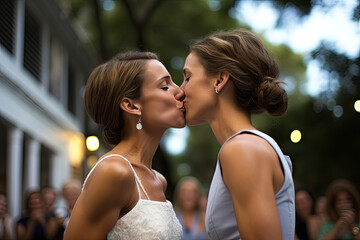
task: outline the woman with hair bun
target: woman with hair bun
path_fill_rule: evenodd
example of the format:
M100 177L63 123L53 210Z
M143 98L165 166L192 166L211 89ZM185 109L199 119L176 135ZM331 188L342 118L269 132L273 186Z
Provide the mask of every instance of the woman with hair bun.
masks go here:
M251 115L265 111L274 116L281 116L287 110L287 94L281 86L282 82L278 80L279 74L279 69L275 60L258 37L247 30L235 30L214 33L192 44L183 69L184 81L181 86L185 93L184 106L186 110L185 118L188 125L209 124L218 141L222 146L219 152L217 164L210 189L206 214L206 229L211 239L274 239L294 240L295 226L294 186L290 159L285 157L276 142L269 136L255 129L251 121Z
M88 114L94 122L103 127L103 138L108 144L115 145L113 149L100 158L85 180L82 191L75 204L63 239L157 239L161 240L170 239L179 240L182 234L181 225L177 219L171 203L167 201L164 193L167 185L165 178L158 172L152 169L152 160L155 152L166 129L173 127L180 128L185 126L183 103L184 92L173 82L167 70L154 53L146 52L127 52L116 56L107 62L95 68L88 79L84 96L85 106Z

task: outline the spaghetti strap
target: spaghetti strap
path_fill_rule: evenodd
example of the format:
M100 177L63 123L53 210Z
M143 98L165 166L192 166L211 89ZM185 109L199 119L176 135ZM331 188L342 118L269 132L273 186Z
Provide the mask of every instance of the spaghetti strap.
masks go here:
M141 193L139 188L139 184L142 190L145 194L148 200L150 200L150 199L141 182L141 181L137 175L136 172L128 159L119 154L110 154L100 159L91 170L87 176L84 182L83 186L83 188L85 184L88 177L89 177L93 170L101 161L106 159L107 158L114 156L118 156L125 160L128 163L132 170L135 176L135 180L137 188L139 195L139 201L141 198Z

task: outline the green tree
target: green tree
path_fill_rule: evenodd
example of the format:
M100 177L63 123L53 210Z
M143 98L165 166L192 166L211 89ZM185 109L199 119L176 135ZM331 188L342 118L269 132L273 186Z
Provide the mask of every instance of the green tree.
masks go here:
M291 104L287 113L282 117L276 120L270 118L270 124L266 129L279 143L287 154L291 155L294 167L294 177L296 186L306 186L318 195L324 194L329 182L337 178L347 178L360 187L359 167L360 167L358 148L360 144L360 114L354 110L354 102L360 98L360 57L350 57L335 50L331 42L322 42L320 46L312 52L312 58L320 64L323 71L328 72L328 85L317 97L305 97L301 104L295 105ZM314 6L321 7L325 10L332 5L325 1L282 1L273 1L275 6L283 16L288 9L297 10L299 18L310 14ZM297 144L291 143L289 139L290 132L295 129L300 129L304 138ZM360 0L353 11L352 16L353 21L359 22L360 8Z
M161 59L178 85L183 81L182 68L188 52L189 43L210 33L219 30L227 30L241 27L249 28L246 24L233 17L234 9L239 1L231 0L138 0L134 1L126 0L107 1L99 0L88 1L84 0L59 0L67 7L70 17L77 20L81 24L88 34L90 42L95 48L100 57L105 60L119 52L136 49L152 51L158 53ZM190 133L188 140L188 146L185 152L177 156L168 155L160 149L155 157L154 166L168 178L169 191L167 197L171 198L174 183L182 176L175 171L180 164L187 164L190 168L190 174L196 176L204 183L209 184L215 167L217 153L220 147L207 124L203 126L189 127ZM301 82L305 82L305 67L301 55L293 53L290 48L284 45L274 45L266 43L277 58L282 72L281 79L288 83L290 96L295 105L302 96L300 89ZM273 123L264 117L259 117L253 120L260 126L265 128ZM104 11L104 3L113 4L113 9Z

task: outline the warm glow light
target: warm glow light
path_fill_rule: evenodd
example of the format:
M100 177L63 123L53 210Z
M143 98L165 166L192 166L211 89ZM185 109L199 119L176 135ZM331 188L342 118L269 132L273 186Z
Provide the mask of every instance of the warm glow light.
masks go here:
M99 147L99 141L97 137L95 136L89 136L86 140L86 145L88 150L91 151L96 151Z
M298 143L301 139L301 132L299 130L295 130L291 132L290 138L293 143Z
M360 100L357 100L354 105L354 109L358 112L360 112Z
M87 164L89 168L93 168L95 165L98 159L97 158L95 155L92 155L88 157L87 160Z
M67 143L68 152L70 161L72 166L76 167L80 167L83 160L85 154L84 141L84 137L82 133L76 132L67 132L63 134L64 138L64 139Z

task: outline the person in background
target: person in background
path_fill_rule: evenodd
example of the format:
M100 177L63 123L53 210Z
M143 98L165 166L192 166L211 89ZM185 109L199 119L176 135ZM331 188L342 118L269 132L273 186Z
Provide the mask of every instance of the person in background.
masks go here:
M55 215L55 204L57 197L57 195L54 189L50 186L43 186L41 190L42 197L44 202L45 214L51 217L54 217Z
M294 239L303 240L314 240L310 237L309 228L310 218L313 216L314 212L314 198L312 194L308 189L304 188L298 188L295 192L295 201L296 217L296 221L295 230L296 238Z
M16 228L16 235L18 240L43 240L52 239L56 234L57 229L54 223L56 220L55 218L51 218L45 214L43 200L40 191L31 191L27 196L25 204L26 213L17 221Z
M210 238L215 240L232 239L287 239L294 239L295 229L295 212L294 185L292 177L292 165L290 159L285 156L276 142L268 135L257 130L251 122L251 115L265 111L274 116L281 116L287 110L287 95L279 80L279 68L275 60L259 37L247 30L237 28L237 30L216 32L192 44L183 69L184 79L181 87L185 92L184 104L186 111L185 117L188 125L209 124L215 136L222 147L219 152L215 172L210 186L206 214L206 230Z
M360 225L360 198L359 193L355 186L349 181L344 179L337 179L330 184L327 191L326 198L326 212L328 219L321 227L318 235L318 239L323 240L332 240L334 239L351 240L351 239L358 240L360 239L359 229Z
M201 201L201 193L201 185L197 178L191 176L187 176L179 180L175 190L174 199L174 206L176 214L182 226L183 230L182 240L205 240L209 239L207 234L205 230L205 222L204 220L205 212L203 208L207 206Z
M63 238L63 234L65 229L63 225L63 219L58 217L57 217L55 212L57 208L56 209L55 204L57 199L57 195L56 192L53 187L49 186L45 186L41 188L41 192L44 204L44 209L46 217L50 219L49 223L50 227L57 233L52 237L52 240L62 240Z
M62 189L62 195L66 203L66 208L62 207L56 209L55 214L58 219L58 222L61 224L63 233L67 226L72 212L76 202L81 192L82 186L80 181L75 179L70 179L63 184Z
M322 197L318 197L315 202L315 213L314 215L310 217L308 225L308 232L310 239L316 239L321 226L327 219L326 212L326 197L324 196L320 196Z
M7 206L7 199L5 195L6 194L0 193L0 239L3 240L9 240L14 239L13 232L12 233L13 222L11 218L8 213Z

